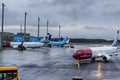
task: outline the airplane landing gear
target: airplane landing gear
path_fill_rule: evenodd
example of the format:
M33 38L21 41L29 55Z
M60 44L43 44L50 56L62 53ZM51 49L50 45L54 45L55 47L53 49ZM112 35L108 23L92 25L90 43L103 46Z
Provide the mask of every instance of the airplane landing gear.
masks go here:
M18 48L18 50L26 50L26 49L23 45L19 45Z
M46 46L51 48L53 46L50 44L46 44L48 45Z
M23 46L19 47L18 46L18 50L25 50L27 49Z
M95 58L91 58L91 62L95 62Z

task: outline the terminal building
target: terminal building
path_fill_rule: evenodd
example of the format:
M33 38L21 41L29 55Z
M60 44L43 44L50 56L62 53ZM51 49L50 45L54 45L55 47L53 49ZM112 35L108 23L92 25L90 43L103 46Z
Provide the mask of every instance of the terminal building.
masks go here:
M14 39L14 33L7 32L3 32L3 41L13 41ZM1 36L1 31L0 34Z
M24 35L24 33L17 33L18 36L23 36L24 37L23 39L24 39L24 41L28 42L30 40L30 33L25 33L25 35ZM25 37L24 36L25 36Z
M38 41L38 37L35 36L30 36L30 33L27 33L24 35L24 33L21 32L20 33L17 33L18 34L10 33L10 32L3 32L3 41L10 41L10 42L22 42L22 41L26 41L26 42L35 42ZM39 40L41 40L43 37L40 37ZM0 32L0 35L1 35L1 32ZM26 36L24 37L24 36Z
M15 40L14 38L18 37L16 36L20 36L24 37L24 33L17 33L16 35L13 33L7 32L3 32L3 41L11 41L11 42ZM30 35L31 34L27 33L25 35L25 41L29 41L30 39ZM1 31L0 34L1 36Z

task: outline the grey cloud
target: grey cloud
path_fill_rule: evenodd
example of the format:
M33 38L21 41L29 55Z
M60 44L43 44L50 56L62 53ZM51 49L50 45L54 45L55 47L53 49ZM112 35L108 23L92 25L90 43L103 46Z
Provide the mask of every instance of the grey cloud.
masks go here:
M92 30L107 30L107 27L103 27L105 26L101 27L96 26L98 27L88 26L84 26L85 29Z
M21 17L22 19L21 15L22 14L20 14L16 11L11 10L11 9L6 6L4 9L4 21L5 25L21 25L22 24L22 20ZM0 8L0 19L3 17L1 16L2 14L2 10ZM1 24L1 23L0 22L0 24Z
M66 5L77 4L81 1L79 0L73 0L75 1L71 0L53 0L52 3L52 5L63 5L61 6Z
M22 0L19 2L23 2L25 1L26 3L17 3L13 6L12 5L9 6L9 8L5 8L5 24L11 25L9 24L18 25L23 24L24 20L24 11L26 11L28 12L27 19L27 25L37 26L37 17L40 16L41 20L41 26L45 26L46 28L46 21L48 20L50 21L49 26L58 27L56 26L62 25L60 26L71 25L73 26L78 25L76 26L82 25L86 27L83 27L87 30L101 30L99 31L107 30L107 28L103 26L105 26L112 25L110 26L118 25L120 20L120 0ZM1 7L0 9L0 19L1 17ZM17 5L18 6L14 9L12 8ZM14 0L9 0L12 1L12 4L14 3ZM8 3L7 5L9 5ZM23 5L25 6L22 6ZM75 25L72 25L73 24Z
M71 1L67 3L66 0L65 3L63 0L63 4L65 4L66 2L66 5L62 6L63 8L64 9L60 10L61 14L67 16L73 20L73 21L75 20L80 21L84 20L82 21L92 21L90 22L98 21L96 22L100 21L102 22L106 21L110 21L113 22L111 21L116 20L116 18L120 17L120 9L119 4L120 6L120 1L118 0L115 1L111 0L112 1L104 0L105 1L101 0L77 0L73 1L73 2L72 4L72 0L69 0ZM62 1L60 1L62 0L58 1L58 3L56 2L58 4L62 4ZM53 0L56 1L58 0Z
M42 11L39 12L48 12L46 11L52 12L56 12L57 16L61 15L59 16L63 17L61 16L68 16L69 18L73 18L74 20L77 18L79 18L79 16L88 16L86 15L90 14L87 8L88 7L94 3L94 0L89 1L91 0L73 0L75 1L71 0L52 0L47 2L46 0L44 1L39 1L41 2L34 0L33 2L33 0L29 3L29 7L34 8L40 8L38 9ZM53 14L49 14L47 15L51 15ZM75 19L74 18L75 16Z
M71 0L53 0L52 6L53 5L60 6L61 7L60 11L59 11L62 15L67 16L71 19L73 20L71 21L81 20L87 17L93 13L89 10L89 7L95 3L97 1L93 0L73 0L75 1Z
M92 16L96 18L96 20L99 19L97 20L101 19L101 21L107 18L108 22L109 21L116 18L120 17L120 13L119 15L120 10L120 6L118 5L120 5L120 1L119 0L113 1L115 0L109 0L111 1L106 0L102 1L104 0L98 0L96 3L89 8L93 13L92 15L94 15Z
M31 22L27 24L33 25L32 24L36 25L36 22L33 22L37 19L34 17L39 16L41 16L41 19L45 19L42 21L50 20L55 22L55 24L51 24L54 26L58 24L58 25L63 22L64 23L66 22L68 24L72 22L72 23L89 22L94 23L98 22L103 23L111 21L109 22L111 22L119 20L120 16L120 9L119 4L120 6L120 1L118 0L114 1L114 0L82 0L38 0L27 0L28 2L28 6L26 6L26 11L27 9L29 13L30 12L28 16L30 21L27 22ZM8 9L9 12L7 14L9 19L13 17L15 19L16 19L13 23L17 22L16 23L18 24L21 18L21 22L19 23L23 22L22 20L23 20L22 17L24 18L25 17L21 15L25 14L23 10L23 14L17 12L19 11L11 11ZM8 22L6 23L11 23L12 21ZM32 16L29 16L30 14ZM20 19L17 18L19 18L20 15ZM22 9L22 6L21 7Z
M37 11L42 17L43 15L45 19L49 19L55 21L57 22L55 23L59 23L59 19L60 20L67 23L76 22L74 23L85 22L89 22L93 23L100 22L100 23L111 22L119 20L120 16L120 9L119 4L120 6L120 1L118 0L114 1L114 0L107 1L109 0L39 0L41 1L35 0L31 0L30 2L29 0L29 4L28 6L33 9L33 13L35 9L36 13ZM55 17L57 17L57 19L52 19Z
M71 7L75 5L78 5L82 8L86 7L94 3L96 1L94 0L53 0L52 3L52 5L56 5L60 6L58 5L64 6L71 5Z

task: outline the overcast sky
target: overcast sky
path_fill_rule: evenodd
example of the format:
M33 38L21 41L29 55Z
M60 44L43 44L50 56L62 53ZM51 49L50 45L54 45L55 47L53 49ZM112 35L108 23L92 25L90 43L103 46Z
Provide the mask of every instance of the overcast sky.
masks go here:
M37 21L38 15L41 19L40 23L41 25L40 32L40 36L45 36L46 32L46 23L48 19L49 21L49 32L52 33L53 37L58 37L58 26L61 25L61 35L64 36L68 36L71 38L86 38L113 39L114 37L114 35L117 29L119 30L120 28L120 0L0 0L0 4L2 4L2 2L4 2L6 6L5 9L5 24L4 31L7 32L13 32L15 33L20 32L20 25L23 25L24 23L24 14L25 10L28 14L27 17L27 32L30 33L32 34L30 35L37 35ZM0 12L0 23L1 21L1 10L2 6L1 5Z

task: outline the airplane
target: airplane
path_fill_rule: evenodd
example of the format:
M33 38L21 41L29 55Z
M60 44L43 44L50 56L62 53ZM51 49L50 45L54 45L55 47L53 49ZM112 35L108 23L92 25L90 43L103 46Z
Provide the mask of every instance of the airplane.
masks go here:
M114 53L117 51L118 47L117 48L118 39L119 31L117 31L117 33L113 42L112 45L109 46L95 47L82 48L75 51L75 53L71 56L78 61L79 64L80 62L80 60L89 59L91 59L92 62L95 62L95 59L98 58L102 58L104 62L108 63L111 59L111 57L114 55L118 55Z
M37 48L44 47L49 47L48 42L47 44L44 42L49 41L44 38L39 41L37 42L23 42L25 41L19 42L9 42L10 47L14 48L15 49L22 50L26 50L26 48L34 48L32 49ZM49 38L51 35L48 35ZM47 45L48 46L46 46L46 45Z
M47 47L57 46L60 47L58 46L63 47L64 47L64 45L69 43L70 39L66 36L66 37L61 39L60 41L60 39L57 41L51 41L52 34L48 33L46 34L48 35L39 42L43 43L44 42L45 43ZM47 36L48 36L48 37L47 38Z
M66 37L61 41L50 41L51 39L52 34L48 33L47 32L47 36L43 38L38 42L10 42L10 47L14 48L15 49L22 50L26 50L26 48L32 48L35 49L33 48L46 47L59 46L63 47L64 45L69 43L69 41L68 37ZM22 47L21 48L21 46L22 46Z
M64 47L66 43L67 44L68 44L70 40L67 36L62 40L54 41L50 41L49 45L50 43L52 47L53 46L59 46L57 47L61 46L59 47Z
M26 50L26 48L34 48L32 49L36 48L39 48L44 46L44 43L36 42L10 42L10 47L14 48L15 49L22 50ZM19 46L22 45L22 47Z

